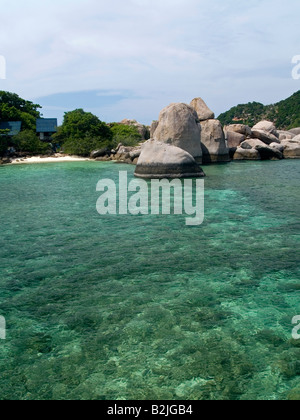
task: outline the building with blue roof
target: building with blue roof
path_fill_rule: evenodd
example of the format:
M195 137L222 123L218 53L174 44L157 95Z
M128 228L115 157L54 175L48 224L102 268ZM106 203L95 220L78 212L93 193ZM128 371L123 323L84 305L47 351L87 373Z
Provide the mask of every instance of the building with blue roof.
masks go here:
M11 121L7 122L0 122L0 130L10 130L6 133L1 135L12 137L20 133L21 129L22 123L21 121Z
M46 119L37 119L36 122L36 131L39 135L39 137L41 141L51 141L51 136L55 133L57 132L57 119L53 118L49 119L44 118Z

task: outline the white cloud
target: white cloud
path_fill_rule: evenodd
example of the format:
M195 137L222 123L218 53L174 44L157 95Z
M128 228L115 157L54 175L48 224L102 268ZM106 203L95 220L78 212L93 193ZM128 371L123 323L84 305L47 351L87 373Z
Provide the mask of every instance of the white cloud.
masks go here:
M72 92L84 90L127 90L135 93L134 97L110 110L112 121L114 112L141 115L148 121L157 117L161 104L167 105L169 101L190 100L195 96L202 96L218 113L239 102L254 100L268 102L285 97L299 89L299 83L291 78L291 57L300 53L298 19L300 8L299 0L289 0L288 4L277 0L253 0L249 2L214 0L112 0L108 1L98 0L32 0L22 3L18 0L0 0L1 12L0 43L0 55L5 56L7 63L7 80L0 87L16 92L27 98L36 98L60 92Z

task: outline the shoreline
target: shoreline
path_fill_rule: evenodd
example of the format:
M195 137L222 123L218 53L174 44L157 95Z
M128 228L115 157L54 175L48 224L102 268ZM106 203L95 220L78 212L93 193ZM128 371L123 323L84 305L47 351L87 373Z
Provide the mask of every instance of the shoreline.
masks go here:
M56 154L52 156L35 156L24 158L15 158L9 163L6 164L11 165L32 164L33 164L40 163L38 164L47 163L71 162L92 161L93 161L93 159L76 156L72 156L57 154Z

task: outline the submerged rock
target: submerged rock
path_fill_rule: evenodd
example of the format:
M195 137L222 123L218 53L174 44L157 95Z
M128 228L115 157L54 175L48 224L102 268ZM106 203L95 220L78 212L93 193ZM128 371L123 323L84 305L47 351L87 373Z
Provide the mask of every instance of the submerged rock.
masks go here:
M205 175L203 171L192 155L178 147L151 139L143 145L141 154L138 160L135 173L136 177L153 179L170 178L204 177Z

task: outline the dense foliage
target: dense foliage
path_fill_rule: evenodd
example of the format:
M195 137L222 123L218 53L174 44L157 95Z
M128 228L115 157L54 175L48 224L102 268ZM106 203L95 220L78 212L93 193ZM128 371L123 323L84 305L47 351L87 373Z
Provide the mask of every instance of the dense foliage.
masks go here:
M0 91L0 122L13 121L22 121L22 129L25 130L29 129L34 131L36 126L36 119L42 117L38 110L41 106L25 100L21 98L16 94L4 91Z
M21 131L18 135L14 136L11 142L11 144L17 152L26 152L31 155L40 154L46 154L51 152L51 146L47 143L42 142L36 134L36 133L30 130L24 130L26 131Z
M126 125L115 123L111 125L111 130L113 134L113 144L115 148L119 143L121 143L125 146L136 146L142 141L142 137L138 130L136 126L130 125Z
M5 155L6 152L9 146L9 139L5 136L2 135L0 138L0 157Z
M65 113L63 124L59 128L57 133L53 136L55 142L60 144L65 153L83 156L87 156L94 150L112 146L112 133L109 127L96 116L91 113L86 112L82 109L78 109L73 111Z
M272 105L264 106L263 104L255 102L237 106L222 114L218 118L222 124L226 125L234 123L243 123L252 126L264 119L269 120L274 122L278 129L289 129L297 127L300 127L300 90L287 99Z

